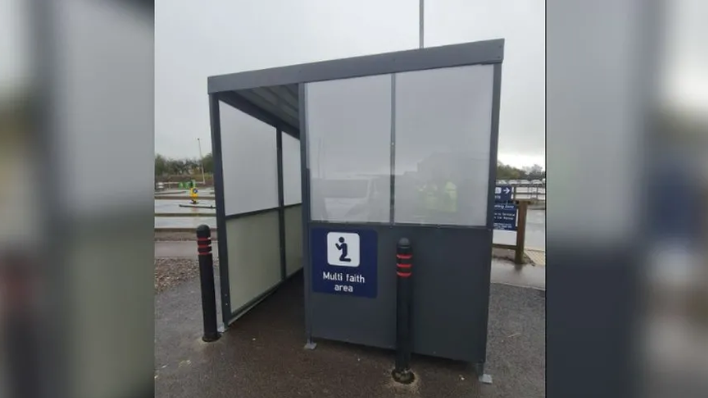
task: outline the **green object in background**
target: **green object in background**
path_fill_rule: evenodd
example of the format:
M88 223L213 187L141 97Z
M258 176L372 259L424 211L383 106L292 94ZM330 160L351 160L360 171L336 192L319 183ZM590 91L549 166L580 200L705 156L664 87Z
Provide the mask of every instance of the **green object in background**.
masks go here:
M178 187L180 189L184 189L185 187L183 182L179 182Z
M196 180L192 179L194 180L191 180L191 187L189 188L195 188L196 186Z

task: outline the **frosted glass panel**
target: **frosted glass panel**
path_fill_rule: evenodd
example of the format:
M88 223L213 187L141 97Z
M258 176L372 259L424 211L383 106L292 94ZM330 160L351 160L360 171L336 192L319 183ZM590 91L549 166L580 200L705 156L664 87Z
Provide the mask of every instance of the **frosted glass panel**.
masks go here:
M402 73L396 75L395 152L395 176L394 221L400 223L479 226L486 226L492 107L493 77L493 65L483 65Z
M300 141L287 134L283 133L282 145L283 155L283 176L284 198L284 204L288 205L301 203L301 166Z
M331 81L306 84L307 131L309 164L311 176L311 220L339 222L390 222L390 195L391 75Z
M231 310L235 311L269 290L281 282L281 270L279 248L279 225L278 210L227 220L226 225L227 248L229 256L229 277Z
M230 215L277 207L278 203L277 154L276 129L226 104L220 102L221 135L224 190L225 214Z

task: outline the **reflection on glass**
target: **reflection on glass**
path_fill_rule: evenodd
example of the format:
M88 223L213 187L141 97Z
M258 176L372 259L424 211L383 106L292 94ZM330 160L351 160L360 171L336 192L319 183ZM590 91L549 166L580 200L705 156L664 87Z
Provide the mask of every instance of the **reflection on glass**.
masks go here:
M395 166L395 180L394 219L396 223L479 226L486 226L491 132L493 66L485 65L402 73L396 75Z
M366 178L334 179L319 179L313 180L313 186L319 187L315 194L314 190L312 208L313 219L330 220L337 220L351 222L379 222L388 221L390 206L390 177L388 175Z
M312 83L306 84L307 138L310 174L311 204L311 219L318 221L343 222L390 222L390 164L391 110L391 75Z

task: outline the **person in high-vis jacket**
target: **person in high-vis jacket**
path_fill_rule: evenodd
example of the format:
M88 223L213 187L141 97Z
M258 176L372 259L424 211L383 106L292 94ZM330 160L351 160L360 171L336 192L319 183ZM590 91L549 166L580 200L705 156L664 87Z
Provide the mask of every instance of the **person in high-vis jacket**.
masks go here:
M458 197L457 186L449 179L438 179L426 183L419 188L419 192L421 196L422 207L425 215L426 223L434 224L451 222L452 218L457 213Z

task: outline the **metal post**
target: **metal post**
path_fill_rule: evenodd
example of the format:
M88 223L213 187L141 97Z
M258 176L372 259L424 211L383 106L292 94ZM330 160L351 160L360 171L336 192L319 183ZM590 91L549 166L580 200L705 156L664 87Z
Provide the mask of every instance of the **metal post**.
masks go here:
M202 303L204 333L202 340L206 342L212 342L219 339L220 335L217 329L217 321L216 304L212 249L211 244L211 235L209 226L203 224L197 227L197 237Z
M282 138L283 133L279 128L276 132L277 162L277 174L278 196L278 209L279 231L279 243L281 274L281 281L285 281L287 276L285 224L284 193L283 157Z
M199 149L200 163L202 175L202 182L204 186L205 184L205 173L203 163L203 158L201 148L200 138L197 138L198 142Z
M424 48L424 0L420 0L419 3L419 47L420 49Z
M520 200L518 203L518 210L516 242L515 262L517 266L521 266L523 263L525 247L525 234L526 224L528 205L528 201L524 200Z
M412 248L408 238L401 238L397 245L397 289L396 340L396 358L395 367L392 373L393 379L400 383L408 384L413 382L415 377L409 366L412 348L410 332L410 318L412 295Z

